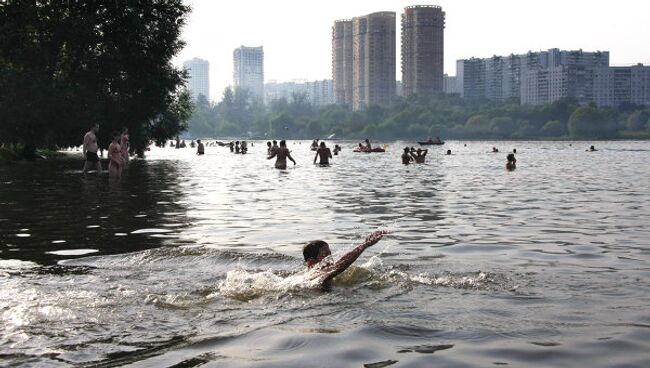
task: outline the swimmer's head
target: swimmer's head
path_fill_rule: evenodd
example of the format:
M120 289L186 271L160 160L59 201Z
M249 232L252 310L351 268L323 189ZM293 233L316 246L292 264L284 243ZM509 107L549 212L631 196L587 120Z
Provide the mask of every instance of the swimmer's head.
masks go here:
M326 148L326 146L325 142L320 142L320 147L322 148Z
M507 155L507 161L510 162L516 162L516 161L515 157L513 153L511 153Z
M277 145L277 141L275 140L273 140L273 145L276 146Z
M448 150L447 151L447 155L451 155L451 153L452 153L450 149Z
M310 267L318 263L327 257L331 255L331 251L328 244L324 241L320 240L314 240L316 241L311 241L304 245L303 249L303 253L304 259L307 263L308 267Z
M280 142L280 146L282 147L286 147L286 142L285 140L281 140Z
M267 141L267 146L270 147L272 146L272 143L269 141Z
M118 141L120 138L121 134L117 131L113 131L112 136L114 141Z

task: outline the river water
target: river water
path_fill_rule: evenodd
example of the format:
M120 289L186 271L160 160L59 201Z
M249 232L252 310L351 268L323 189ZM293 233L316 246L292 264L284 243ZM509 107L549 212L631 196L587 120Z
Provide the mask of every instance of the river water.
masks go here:
M64 159L0 167L0 366L263 367L484 367L488 366L567 367L650 367L650 142L452 142L430 149L426 164L402 166L399 158L404 142L389 142L388 153L353 154L354 142L339 142L345 148L328 167L312 166L313 154L305 141L288 143L299 165L280 172L266 159L264 142L256 142L247 155L233 155L224 147L206 147L206 156L196 156L193 149L154 148L145 160L133 160L119 183L109 180L107 175L81 175L81 154L74 152ZM308 240L326 239L336 258L378 228L392 233L366 251L348 271L337 278L330 292L322 292L306 281L300 247ZM504 169L506 151L517 148L518 169L510 173ZM487 153L495 143L503 153ZM584 152L593 143L600 151Z

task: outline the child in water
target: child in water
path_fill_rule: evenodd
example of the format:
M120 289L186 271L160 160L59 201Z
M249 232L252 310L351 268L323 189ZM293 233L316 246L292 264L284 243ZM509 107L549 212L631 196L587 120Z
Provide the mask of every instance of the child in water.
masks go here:
M335 262L328 258L332 255L328 244L324 241L320 240L311 241L303 246L303 255L309 269L317 269L317 276L321 283L321 288L325 290L330 290L332 279L344 271L362 254L364 250L380 241L387 232L383 230L376 231L366 237L363 243L359 245Z

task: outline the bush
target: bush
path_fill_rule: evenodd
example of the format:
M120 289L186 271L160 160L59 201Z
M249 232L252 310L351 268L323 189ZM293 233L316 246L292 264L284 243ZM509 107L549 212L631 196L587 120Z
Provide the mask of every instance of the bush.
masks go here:
M540 130L541 135L545 137L560 137L566 135L566 125L562 123L558 120L551 120L546 123Z
M613 136L616 131L616 125L611 116L606 111L590 106L583 106L575 110L569 118L568 127L570 135L575 138L605 138Z

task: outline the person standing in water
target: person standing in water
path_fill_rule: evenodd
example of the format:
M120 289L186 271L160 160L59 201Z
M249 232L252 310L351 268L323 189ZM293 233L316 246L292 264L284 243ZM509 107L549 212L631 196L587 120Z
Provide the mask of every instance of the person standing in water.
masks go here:
M197 141L197 155L203 155L205 153L204 149L204 145L201 141L200 139L198 140Z
M409 147L405 147L404 150L403 154L401 155L402 163L405 165L407 165L411 163L412 160L413 162L413 157L411 156Z
M128 166L129 158L129 148L130 150L129 137L128 128L124 127L121 135L120 138L119 144L121 148L122 158L123 162L123 166L124 168Z
M366 249L380 241L388 231L376 231L371 234L359 245L335 262L330 259L331 251L327 242L320 240L311 241L303 246L303 256L309 270L317 270L314 277L318 279L323 290L330 290L333 278L345 271Z
M286 146L286 140L280 140L280 146L275 150L273 152L267 159L271 159L277 156L275 166L278 169L286 170L287 166L287 161L286 163L287 158L293 162L294 166L296 165L296 161L291 157L290 152Z
M109 177L114 178L120 178L121 176L123 160L122 155L122 151L119 143L121 134L116 131L112 134L113 138L112 142L109 146L108 151L109 166L108 167L109 173Z
M421 150L423 149L419 148L414 152L416 153L411 152L411 154L416 163L423 163L425 162L425 158L428 152L428 150L427 149Z
M97 153L98 149L97 137L96 135L99 129L99 124L94 123L88 132L84 136L82 148L83 154L85 158L85 162L83 172L85 175L89 170L94 168L98 173L102 172L101 162Z
M316 154L314 158L314 165L316 162L316 158L320 157L319 165L329 165L329 159L332 158L332 154L329 148L327 147L326 146L325 142L320 142L320 147L317 149Z
M507 155L507 159L506 168L508 171L512 171L516 169L516 159L513 153L511 153Z

